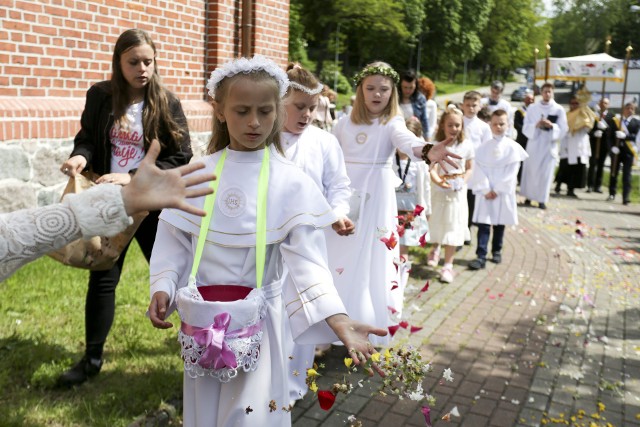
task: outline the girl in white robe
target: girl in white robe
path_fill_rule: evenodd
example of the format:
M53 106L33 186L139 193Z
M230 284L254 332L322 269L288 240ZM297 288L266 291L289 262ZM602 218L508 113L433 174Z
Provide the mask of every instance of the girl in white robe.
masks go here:
M312 73L297 64L291 64L287 71L290 83L290 87L284 102L287 117L282 135L283 145L286 156L311 178L326 199L337 219L331 226L324 229L329 234L347 235L353 232L354 225L347 216L349 211L350 181L346 173L343 153L337 140L331 133L311 125L323 86ZM293 338L289 336L289 368L290 400L293 402L304 397L308 389L305 376L300 374L313 366L316 346L312 344L303 345L294 343ZM330 343L320 343L319 351L329 349ZM328 252L336 249L328 247Z
M429 261L434 261L432 265L437 265L440 255L440 248L444 245L444 264L440 273L440 280L448 284L454 280L453 262L457 246L463 245L464 241L470 240L470 232L468 224L469 210L467 199L467 181L472 171L474 152L473 142L465 138L463 127L463 113L451 104L441 117L436 139L452 141L451 149L461 157L455 169L447 171L437 168L431 169L431 179L435 185L432 192L432 214L430 218L431 233L430 242L435 243L429 255Z
M347 171L354 193L352 200L350 216L355 221L355 233L349 236L327 235L328 246L337 249L329 251L329 265L337 289L348 311L353 318L385 329L398 323L397 319L391 318L388 306L394 305L391 294L393 286L400 281L393 260L399 258L397 227L397 207L394 188L396 179L392 167L396 149L406 154L415 162L421 161L421 152L425 142L408 130L402 117L398 111L398 96L396 86L400 76L387 64L378 62L368 65L358 74L355 106L350 115L339 120L333 130L343 150ZM390 337L371 337L376 346L383 346L389 343ZM393 307L400 312L401 307Z
M333 285L325 260L324 234L319 228L334 223L337 219L315 184L300 169L280 155L281 97L286 93L288 81L285 73L272 61L258 55L251 59L241 58L215 70L207 86L214 101L214 131L208 149L209 155L201 159L209 169L220 168L210 224L204 231L205 240L199 239L201 221L199 217L170 210L163 210L151 262L151 299L149 314L152 324L159 328L169 328L173 325L165 320L174 308L175 298L185 294L180 290L189 283L215 290L217 285L237 285L253 288L259 285L262 272L262 291L266 300L259 350L260 356L247 373L238 368L237 376L226 383L198 370L185 371L183 403L185 426L287 426L291 424L288 395L285 320L288 315L294 339L310 341L340 339L347 347L356 364L369 360L374 350L367 338L369 333L384 335L386 331L349 319ZM198 270L193 277L190 273L199 240L204 245ZM263 208L267 211L264 233L257 225L264 217L256 213ZM198 209L205 206L204 197L193 202ZM256 271L259 260L264 261L264 271ZM259 236L265 236L265 246L256 243ZM284 262L288 268L289 274L283 278ZM267 198L264 202L256 202L258 196ZM262 176L268 170L268 184ZM264 248L264 258L256 256ZM229 303L230 307L246 300Z
M520 190L520 194L526 198L525 205L530 205L531 201L536 201L541 209L545 209L548 201L555 168L558 162L558 142L568 130L565 109L553 100L553 85L545 84L541 88L542 100L528 107L523 126L523 133L528 139L526 151L529 156L523 163Z

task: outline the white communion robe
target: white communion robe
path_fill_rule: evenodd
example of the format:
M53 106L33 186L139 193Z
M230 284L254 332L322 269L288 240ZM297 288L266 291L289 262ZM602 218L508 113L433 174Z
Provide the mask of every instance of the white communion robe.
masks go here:
M476 200L472 219L474 223L497 225L514 225L518 224L516 193L517 175L521 161L528 157L527 153L518 143L511 139L503 136L494 137L484 143L476 150L474 168L468 184L470 188L476 196ZM498 197L492 200L486 199L484 196L491 191L497 193Z
M330 133L315 126L308 126L301 134L294 134L287 132L282 132L282 139L286 157L294 163L310 177L325 197L337 218L345 218L349 211L349 199L351 195L350 181L347 175L342 150L335 136ZM313 366L315 351L315 344L295 344L289 332L288 342L289 348L289 367L290 399L294 401L303 397L308 390L305 374L295 375L294 373L302 373ZM336 233L330 226L323 230L328 234ZM333 249L328 247L328 252Z
M557 141L562 138L568 129L565 110L553 100L548 103L538 102L528 107L523 126L523 132L528 139L526 151L529 156L523 163L520 190L520 194L527 199L543 203L548 201L555 168L558 158L558 146ZM551 130L544 130L536 126L540 119L555 116L555 122Z
M487 123L483 121L476 116L472 118L467 118L465 115L463 118L464 130L464 134L465 138L472 142L474 150L477 150L481 143L492 138L492 135L490 127Z
M408 130L401 116L393 117L385 124L376 119L369 125L355 125L349 116L341 119L333 130L343 150L348 175L356 194L360 194L359 215L354 236L327 235L329 263L336 287L351 317L360 321L382 328L397 324L390 316L388 306L393 306L398 312L402 309L401 305L403 288L390 289L400 281L393 260L399 258L399 245L390 250L380 239L393 236L397 241L397 205L395 195L396 177L392 169L396 148L411 157L412 161L423 161L413 155L412 147L423 147L424 141ZM370 339L375 346L386 346L390 341L390 336L383 337L371 336ZM390 294L393 292L401 297Z
M346 312L335 288L326 264L326 251L323 231L318 229L335 222L335 216L312 180L295 166L271 149L270 172L267 200L267 243L263 287L267 300L267 315L264 323L259 362L256 371L246 373L240 370L237 377L225 384L210 376L192 378L185 373L183 397L185 427L291 426L291 415L281 408L289 405L285 324L288 315L293 337L302 343L327 342L338 339L324 320L331 315ZM263 150L244 152L229 150L219 184L217 199L196 281L197 285L232 284L256 287L256 197ZM150 263L151 295L159 291L168 292L174 309L177 288L186 286L197 243L201 218L175 210L164 210L161 215L155 244ZM213 170L221 154L219 152L202 158L207 170ZM204 196L190 202L201 209L204 204ZM277 410L270 412L270 400L276 401ZM283 277L284 262L290 272Z
M566 157L569 165L574 165L578 164L578 159L582 165L588 165L591 154L591 149L589 137L589 133L590 129L584 127L573 133L567 132L563 139L566 149Z

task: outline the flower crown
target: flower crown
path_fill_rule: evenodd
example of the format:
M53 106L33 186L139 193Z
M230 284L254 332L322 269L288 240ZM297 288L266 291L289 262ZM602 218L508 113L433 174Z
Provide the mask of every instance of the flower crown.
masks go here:
M275 79L278 84L281 99L286 93L290 83L287 75L276 63L262 55L256 55L252 58L241 58L228 62L217 68L212 72L206 86L209 96L213 99L216 90L224 79L232 77L238 74L249 74L260 70L265 72Z
M312 89L294 81L289 81L289 86L296 90L302 91L303 92L309 95L315 95L320 94L324 87L323 84L319 83L316 87Z
M376 66L368 66L366 67L358 73L354 75L354 79L356 86L359 85L364 78L373 75L381 75L392 79L396 85L400 80L399 74L392 68L387 66L374 65Z

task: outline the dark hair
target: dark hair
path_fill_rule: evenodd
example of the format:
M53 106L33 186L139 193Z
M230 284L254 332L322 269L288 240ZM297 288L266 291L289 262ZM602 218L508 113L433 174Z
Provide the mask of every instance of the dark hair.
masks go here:
M411 83L411 82L415 82L415 86L414 90L410 96L410 99L412 102L416 100L420 93L418 86L417 76L415 71L413 69L409 69L404 71L404 72L400 74L400 81L398 84L398 94L401 99L402 97L402 91L401 86L403 81Z
M488 107L484 106L478 111L477 116L479 119L486 122L490 120L492 116ZM498 111L504 111L502 110L495 110Z
M546 88L551 88L553 92L554 87L552 83L546 82L548 83L545 83L541 86L540 91L541 91Z
M121 56L127 51L132 48L146 44L150 46L154 53L154 70L145 89L145 96L142 117L145 150L149 148L152 140L157 139L161 126L166 128L171 136L175 148L180 147L178 142L182 137L183 130L176 122L169 111L168 91L162 86L155 57L156 47L148 33L139 29L129 29L122 33L116 42L112 58L112 73L111 82L113 91L112 98L112 105L115 122L121 122L124 118L128 107L131 101L128 90L129 85L122 73L121 62ZM167 141L160 141L162 148L166 147Z

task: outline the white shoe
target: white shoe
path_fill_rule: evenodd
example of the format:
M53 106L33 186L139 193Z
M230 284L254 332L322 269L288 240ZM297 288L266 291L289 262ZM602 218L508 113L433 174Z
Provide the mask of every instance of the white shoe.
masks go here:
M452 282L454 278L454 274L452 269L447 267L443 267L441 271L440 278L441 281L446 283L450 283Z
M427 265L431 267L435 267L438 265L440 258L440 253L438 249L438 251L432 250L428 256Z

